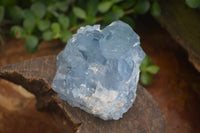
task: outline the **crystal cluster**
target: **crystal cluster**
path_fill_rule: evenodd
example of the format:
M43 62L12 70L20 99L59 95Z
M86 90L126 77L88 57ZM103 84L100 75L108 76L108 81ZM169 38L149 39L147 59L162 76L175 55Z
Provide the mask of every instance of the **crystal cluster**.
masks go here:
M63 51L61 51L57 57L57 71L53 81L52 86L53 90L57 92L59 97L64 100L68 102L71 106L75 107L79 107L87 112L92 114L105 120L110 120L112 119L117 120L122 117L123 113L127 112L132 105L136 97L136 91L140 72L139 67L145 55L145 54L140 46L140 42L139 37L132 29L129 25L121 21L115 21L106 27L102 30L100 30L100 25L81 27L75 35L73 35L73 38L69 40L67 45Z

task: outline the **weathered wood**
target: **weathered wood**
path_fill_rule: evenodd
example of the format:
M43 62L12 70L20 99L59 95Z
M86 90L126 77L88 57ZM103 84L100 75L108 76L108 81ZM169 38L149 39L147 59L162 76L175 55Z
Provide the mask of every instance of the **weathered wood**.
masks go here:
M165 27L175 40L181 44L187 51L189 55L189 59L194 65L199 72L200 70L200 13L197 11L193 9L186 8L185 3L185 1L181 0L164 0L160 1L162 12L160 16L157 19L163 27Z
M64 132L93 133L134 133L165 133L165 122L162 113L161 113L157 104L153 98L143 87L139 85L137 92L137 97L131 109L126 113L124 115L122 119L116 121L112 120L108 121L104 121L89 114L77 108L72 107L62 100L58 98L57 94L51 89L51 84L56 71L56 56L49 56L30 60L15 64L0 68L0 77L21 85L25 88L32 93L36 95L37 101L37 108L42 111L45 111L51 115L54 121L60 129L60 130Z

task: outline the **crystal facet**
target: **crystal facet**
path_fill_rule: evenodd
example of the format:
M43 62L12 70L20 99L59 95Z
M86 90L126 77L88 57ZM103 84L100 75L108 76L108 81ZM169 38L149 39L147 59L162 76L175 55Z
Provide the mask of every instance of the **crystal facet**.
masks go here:
M145 55L145 54L140 46L140 42L139 37L132 29L129 25L121 21L115 21L108 26L101 30L100 29L100 25L82 27L78 30L77 34L73 35L73 38L69 40L67 45L63 51L61 51L57 57L57 71L54 79L52 85L53 90L57 92L59 97L64 100L68 102L71 106L75 107L79 107L87 112L92 114L105 120L109 120L112 119L117 120L122 117L123 113L127 112L132 105L135 99L136 95L136 91L140 72L139 67Z

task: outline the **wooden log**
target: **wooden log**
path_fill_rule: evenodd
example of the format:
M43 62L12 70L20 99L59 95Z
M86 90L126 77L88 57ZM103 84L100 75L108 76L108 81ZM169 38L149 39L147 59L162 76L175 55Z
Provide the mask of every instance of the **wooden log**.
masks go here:
M188 8L186 8L185 3L185 1L181 0L161 0L160 3L162 11L160 16L157 19L160 24L167 29L167 30L171 35L182 47L186 49L189 55L189 59L193 64L198 71L200 72L200 24L200 14L197 10Z
M55 74L56 70L56 56L46 56L48 57L43 57L26 61L20 63L14 64L0 68L0 77L13 82L17 84L21 85L36 96L37 100L37 108L42 111L49 113L55 123L61 131L69 133L75 132L80 133L165 133L165 121L163 115L154 99L142 86L138 85L137 94L136 100L131 108L128 112L124 114L120 120L113 120L105 121L100 119L77 108L72 107L64 101L60 99L57 95L51 88L51 84Z

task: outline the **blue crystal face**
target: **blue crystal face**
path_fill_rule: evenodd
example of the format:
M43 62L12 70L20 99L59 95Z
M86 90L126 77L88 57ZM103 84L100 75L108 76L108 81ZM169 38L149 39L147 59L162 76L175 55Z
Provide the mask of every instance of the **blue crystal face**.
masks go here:
M142 61L145 56L145 54L140 46L139 36L135 33L129 25L121 21L115 21L108 26L101 30L99 25L90 26L82 27L78 30L77 34L73 35L73 38L69 40L67 45L63 51L61 51L57 57L57 71L54 79L52 85L53 90L57 92L59 97L64 100L68 102L71 106L75 107L79 107L87 112L105 120L109 120L112 119L116 120L122 117L123 113L127 112L132 105L135 99L136 95L136 91L140 72L139 67Z

